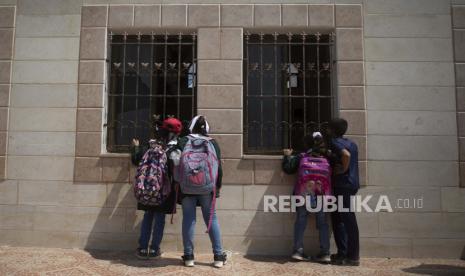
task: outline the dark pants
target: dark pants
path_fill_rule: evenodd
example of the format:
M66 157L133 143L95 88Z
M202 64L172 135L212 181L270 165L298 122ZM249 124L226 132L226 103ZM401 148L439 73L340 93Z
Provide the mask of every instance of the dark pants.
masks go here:
M342 212L334 211L331 216L332 220L332 224L336 245L338 250L338 254L346 256L348 258L358 260L359 258L359 232L355 214L354 212ZM344 208L350 208L350 196L355 195L357 190L339 189L334 188L334 196L338 197L339 196L343 196L343 204Z

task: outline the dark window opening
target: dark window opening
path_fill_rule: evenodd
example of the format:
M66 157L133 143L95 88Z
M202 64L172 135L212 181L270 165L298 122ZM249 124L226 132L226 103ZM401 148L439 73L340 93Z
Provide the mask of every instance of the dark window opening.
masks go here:
M122 34L110 34L109 43L110 58L109 65L108 103L107 138L107 151L112 152L128 152L133 137L139 138L142 143L154 135L155 115L161 120L174 116L180 119L186 126L196 112L196 34L139 34L134 35Z
M290 33L282 34L246 33L244 37L244 150L245 154L281 154L283 148L292 148L296 150L303 150L303 137L315 131L322 131L335 112L335 98L333 94L333 80L334 56L333 52L334 34L294 34Z

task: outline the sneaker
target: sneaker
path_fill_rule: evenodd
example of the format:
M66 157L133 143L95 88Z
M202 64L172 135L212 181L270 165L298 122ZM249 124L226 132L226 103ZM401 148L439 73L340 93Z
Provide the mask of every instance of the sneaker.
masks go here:
M303 250L295 250L291 257L293 259L299 261L308 261L311 259L308 256L303 253Z
M360 264L360 263L359 259L357 259L345 258L343 261L342 265L349 266L359 266Z
M313 261L324 264L329 264L331 262L331 258L329 254L320 253L312 258Z
M148 252L148 258L151 259L156 259L160 257L161 257L162 253L161 253L160 249L156 250L152 249L149 249Z
M220 268L227 263L227 257L226 253L223 253L219 255L214 255L214 261L213 266L217 268Z
M339 254L333 254L330 256L330 260L332 264L338 265L342 265L344 261L345 257L344 255L337 253Z
M195 265L194 260L194 255L183 255L182 258L183 261L185 266L188 267L193 267Z
M138 248L136 251L136 256L138 259L147 260L149 259L149 251L147 249L143 248Z

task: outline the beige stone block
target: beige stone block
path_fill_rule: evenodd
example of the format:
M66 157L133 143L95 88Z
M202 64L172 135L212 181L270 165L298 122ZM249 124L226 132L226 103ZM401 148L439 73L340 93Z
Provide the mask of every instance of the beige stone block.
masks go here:
M460 187L465 187L465 162L460 162L459 165L459 179Z
M220 25L220 5L188 5L188 26L193 27L211 27Z
M17 181L13 180L7 180L3 181L0 181L0 201L2 204L9 205L13 205L17 204L18 186ZM4 168L0 166L0 170L4 170Z
M223 236L223 242L225 247L237 252L250 255L261 255L265 252L267 252L267 255L274 256L284 256L292 251L292 238L288 237L280 237L279 239L267 237L263 237L259 235L255 236L248 236L244 237L236 236ZM305 247L309 249L314 248L318 248L317 242L312 246ZM314 253L317 254L316 250Z
M79 85L78 100L78 107L82 107L86 108L93 107L103 107L103 93L104 89L103 85L89 85L81 84L83 85Z
M69 108L48 108L50 109L42 108L10 108L10 120L9 129L12 131L75 131L76 114L75 109Z
M128 182L129 174L129 158L123 158L110 157L106 158L102 158L102 180L106 182Z
M5 107L9 106L10 100L10 85L6 84L0 84L0 107Z
M330 29L334 28L335 23L334 22L334 5L310 5L308 6L309 18L309 24L310 28L319 29Z
M463 88L456 88L456 105L457 111L465 111L465 88L461 87ZM1 87L0 89L1 91Z
M263 185L248 185L244 187L244 210L253 210L264 211L264 196L275 196L286 195L284 196L292 195L292 186L270 185L271 186Z
M0 29L0 59L11 59L12 57L13 34L13 29Z
M61 197L64 196L62 188L67 182L59 181L18 181L18 204L23 205L57 205Z
M0 84L8 84L10 83L11 69L11 62L9 61L0 61Z
M107 36L106 35L106 28L81 28L80 45L80 59L82 60L91 59L89 60L104 59L105 57Z
M352 110L361 110L365 109L365 98L364 87L339 87L338 89L339 103L339 108L343 110L345 109Z
M285 26L289 27L306 26L308 25L308 13L307 6L305 5L283 5L282 8L282 25Z
M86 157L98 156L101 154L102 134L99 132L77 132L76 135L76 156L88 156Z
M187 24L187 5L162 5L161 20L162 26L168 27L171 26L181 26L185 27Z
M81 182L97 182L102 181L102 162L100 158L78 157L75 158L74 175L74 180Z
M362 27L363 23L362 14L362 6L360 5L336 5L335 8L335 19L336 27Z
M130 5L110 5L109 10L109 15L108 26L111 27L115 28L122 27L128 27L133 26L134 14L134 6Z
M221 28L221 59L238 59L242 60L243 56L243 33L242 29L236 28Z
M19 131L11 132L10 130L8 140L8 151L10 155L27 156L74 156L75 150L75 142L76 136L74 131L65 132L65 131L52 132L30 131Z
M457 187L442 187L441 190L441 198L442 210L448 212L465 212L465 191L463 188Z
M18 14L42 15L61 14L80 14L82 1L68 0L50 0L46 1L36 0L26 0L18 2Z
M366 112L364 111L341 111L339 116L347 120L349 127L347 131L348 136L349 135L362 135L366 134Z
M255 179L254 184L275 185L280 185L292 187L295 181L296 177L295 175L288 175L282 171L281 160L262 160L254 160L255 166L254 170L255 172Z
M242 135L238 134L239 135L233 134L216 134L210 136L215 139L219 145L219 146L221 150L221 157L226 159L231 158L241 158L242 156Z
M358 162L359 166L359 176L360 186L367 186L369 185L368 180L369 182L368 176L367 161L360 161ZM359 160L361 160L360 158Z
M465 30L455 30L453 31L454 39L454 58L455 62L465 62Z
M15 43L14 59L17 60L77 60L79 57L79 37L26 37L22 38L16 38Z
M0 156L4 156L6 155L7 139L7 132L5 131L1 131L0 134Z
M253 21L253 5L230 5L224 4L226 5L221 5L221 26L228 27L248 27L253 26L254 22Z
M70 182L66 182L65 185L60 187L63 194L63 196L59 198L59 204L65 206L71 206L94 207L103 207L107 201L107 185L103 183L88 183Z
M7 27L14 27L15 25L15 7L11 6L9 7L0 7L0 27L4 28Z
M454 28L465 28L465 6L463 5L453 5L452 8L452 24Z
M73 176L74 157L48 156L8 156L8 174L9 179L38 180L72 180Z
M392 238L370 237L365 237L360 239L360 245L361 253L360 253L362 257L377 257L386 258L384 257L393 258L412 258L412 243L411 239L405 238Z
M57 60L55 61L14 61L12 82L19 84L38 84L42 83L47 84L75 84L77 79L78 67L78 61L69 61Z
M412 258L430 258L434 255L434 258L455 259L463 258L463 244L465 243L465 239L462 237L458 239L437 239L433 238L421 239L413 239L412 251ZM461 273L460 269L452 266L447 270L449 274L450 273Z
M79 83L82 84L99 84L104 83L104 71L105 65L104 61L81 61L79 67Z
M8 114L9 116L8 112L8 108L4 107L6 108L0 108L0 131L7 131L8 129Z
M254 178L254 168L253 170L254 165L252 160L232 159L225 159L221 162L223 162L223 184L244 184L246 185L253 184Z
M75 108L76 106L77 85L73 84L38 84L40 85L32 84L14 84L11 89L11 100L10 107L20 107L43 108L62 108L71 107Z
M465 112L458 112L457 115L458 132L458 136L461 137L465 137Z
M398 0L391 0L387 1L379 0L374 0L366 3L366 12L370 14L422 14L426 15L433 14L446 14L450 13L450 8L449 3L441 1L429 0L412 0L408 1Z
M107 23L107 16L108 10L107 6L83 6L82 8L81 19L82 17L81 26L84 27L106 27Z
M129 183L116 183L108 184L107 189L107 197L106 206L112 208L126 208L126 207L130 208L134 208L137 206L137 202L134 196L133 185L132 181Z
M197 102L198 108L235 108L239 109L242 108L242 86L238 85L199 85L198 88Z
M199 61L198 76L198 85L207 84L213 84L217 85L224 84L242 84L242 61L235 61L227 60L223 61L213 60L203 61Z
M456 86L461 86L461 87L465 86L465 63L456 63L455 66L455 72L456 82Z
M0 156L0 180L4 180L6 177L6 157L4 156Z
M254 21L255 27L262 27L281 26L281 7L282 6L278 5L266 4L268 5L255 5L254 8Z
M199 109L198 114L204 115L208 121L210 126L210 133L215 134L223 134L238 133L242 133L242 110L214 109Z
M135 6L134 17L134 26L137 27L150 27L152 28L160 25L160 12L161 6L159 5L137 5Z
M217 210L226 210L231 209L236 210L240 210L244 208L244 192L243 185L225 185L221 187L220 196L217 201Z
M218 210L217 212L221 227L222 233L224 236L231 235L243 235L252 236L273 237L282 236L284 233L283 214L279 213L263 212L244 210ZM273 228L269 226L273 224Z
M99 108L90 108L82 109L82 108L77 110L77 131L91 131L100 132L102 129L102 110Z
M363 63L359 62L339 62L338 65L338 73L337 71L338 79L338 84L342 86L346 85L349 86L360 86L364 84L364 68Z
M346 139L347 138L351 140L356 144L358 148L358 152L359 160L367 160L367 153L366 149L367 145L366 140L367 142L367 138L366 136L354 135L346 135Z
M81 16L77 14L49 15L23 15L19 14L16 18L17 26L15 32L15 37L69 37L71 36L78 37L80 30Z
M198 59L220 59L220 51L221 47L220 40L220 28L198 28L198 49L197 53L198 55Z
M33 221L35 230L53 230L60 229L66 231L91 232L100 232L104 233L108 232L113 233L119 233L124 232L125 213L124 209L90 207L41 206L36 208Z
M33 218L35 211L35 206L13 205L0 205L0 221L2 222L0 225L0 229L23 230L33 230Z
M345 29L339 28L336 30L337 44L337 59L341 61L359 61L363 60L363 34L362 29Z
M97 232L84 233L80 232L79 235L79 242L81 247L88 249L111 250L130 250L134 247L134 243L137 243L138 234L130 233L95 233Z

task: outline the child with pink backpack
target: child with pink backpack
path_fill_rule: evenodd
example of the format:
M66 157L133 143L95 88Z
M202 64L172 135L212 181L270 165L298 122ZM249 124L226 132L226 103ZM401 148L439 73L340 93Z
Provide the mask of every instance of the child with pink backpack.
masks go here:
M292 258L299 261L307 261L311 260L322 263L330 263L330 237L328 224L326 214L323 210L323 201L317 205L317 200L323 200L322 196L331 194L331 167L329 163L329 158L330 152L326 147L322 134L319 132L315 132L311 135L305 137L305 146L306 150L303 153L292 155L292 149L284 149L283 170L289 174L298 173L298 178L295 184L293 194L296 196L302 196L306 198L310 198L311 207L318 209L315 213L316 219L316 225L319 232L320 253L310 259L304 252L304 234L308 219L309 212L306 206L298 206L296 209L296 218L294 228L294 242Z

